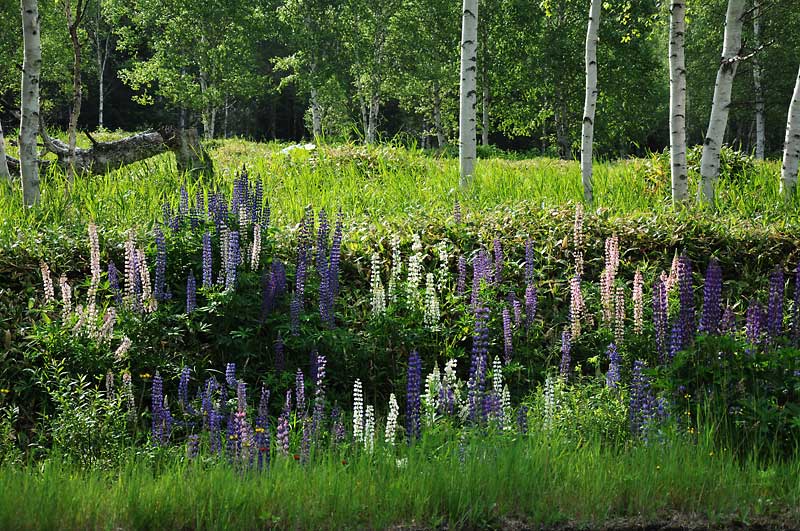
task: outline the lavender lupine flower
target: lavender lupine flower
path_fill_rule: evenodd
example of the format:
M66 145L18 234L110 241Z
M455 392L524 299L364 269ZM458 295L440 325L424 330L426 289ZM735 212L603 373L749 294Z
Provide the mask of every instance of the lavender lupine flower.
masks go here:
M308 464L310 457L310 452L312 428L312 421L308 418L304 418L302 422L302 427L301 452L301 464Z
M274 260L271 265L271 271L273 282L275 286L275 296L279 297L285 294L287 290L286 270L284 264L279 260Z
M676 319L673 323L670 334L669 347L666 358L660 359L660 363L664 364L668 361L672 361L678 353L683 349L686 342L684 338L685 329L680 319Z
M504 262L504 255L501 241L499 238L495 238L493 242L494 257L495 263L495 275L494 282L498 285L502 283L502 279Z
M203 235L202 240L202 288L210 288L213 282L212 278L213 272L212 246L210 233L206 231Z
M783 331L784 284L784 274L781 266L776 266L770 277L769 286L769 294L767 316L767 330L768 340L771 341L780 336Z
M522 306L519 300L515 299L512 303L512 305L514 316L514 327L516 328L521 326L522 322Z
M534 256L533 241L529 238L525 243L525 281L526 285L532 285L534 278Z
M663 364L667 354L667 330L668 322L667 291L666 286L663 280L657 278L653 287L653 315L656 344L656 348L659 359Z
M110 261L108 265L108 279L110 288L113 296L114 302L118 305L122 305L122 293L120 288L119 279L119 272L115 265L113 261ZM52 287L52 281L51 284Z
M506 365L510 363L513 352L512 334L510 313L508 308L504 308L502 314L504 341L504 361Z
M197 414L189 401L188 394L188 387L190 376L190 370L188 367L184 367L181 372L179 383L178 392L179 401L185 412L191 415Z
M296 409L298 416L305 416L306 403L305 398L305 385L304 376L302 371L299 367L296 372L295 383Z
M269 270L265 269L262 273L261 278L262 297L261 308L261 318L262 322L266 320L267 316L271 313L275 306L275 290L274 275Z
M237 277L237 269L241 259L240 255L239 236L238 231L230 231L228 238L228 257L226 266L225 289L226 291L235 289Z
M525 296L526 329L530 329L535 318L538 302L538 295L536 287L532 284L530 284L526 287Z
M518 432L522 435L526 435L528 431L528 407L524 405L521 405L518 410L517 415L517 424Z
M283 340L279 334L274 343L275 361L274 359L276 371L281 372L285 369L285 365L286 361Z
M561 356L560 371L560 376L568 380L571 369L571 334L568 330L564 330L562 333Z
M237 387L237 380L235 375L236 371L236 363L227 363L226 368L226 382L228 386L234 389Z
M612 342L608 347L606 354L609 360L609 367L606 376L606 383L607 387L616 389L618 387L620 380L620 357L616 345Z
M407 377L407 392L406 415L406 432L410 443L414 440L420 438L421 434L420 409L421 405L421 359L417 351L413 350L410 354Z
M306 281L311 240L311 229L313 214L311 207L307 207L305 213L298 230L298 246L297 263L295 279L295 296L299 301L302 308Z
M462 254L458 258L458 274L456 286L456 293L460 296L464 294L466 287L466 259Z
M634 435L639 436L644 435L647 425L653 417L655 402L651 392L648 378L644 373L645 366L644 362L637 359L634 363L631 386L631 393L629 411L630 425L631 431Z
M162 231L159 227L155 227L155 240L157 248L155 277L154 282L154 295L157 301L161 301L165 300L166 282L165 274L166 270L166 260L167 254L165 237Z
M796 348L800 343L800 263L796 266L795 273L795 288L793 302L792 325L792 343Z
M284 455L288 455L289 451L289 437L290 433L289 419L291 412L291 390L287 390L284 408L278 420L277 431L277 437L278 447L283 454Z
M186 313L188 314L193 312L196 307L196 281L192 271L190 271L187 279L186 294Z
M296 292L295 293L290 304L290 328L292 336L299 336L300 317L301 309L302 304Z
M745 328L747 340L756 347L762 343L762 336L765 331L767 318L763 308L758 302L752 301L749 306L746 315L746 324ZM746 353L752 353L752 349L747 349Z
M469 417L471 421L476 422L480 420L478 416L481 410L485 385L485 376L487 363L489 339L488 320L489 313L488 308L482 307L477 307L474 312L475 318L475 327L474 332L470 371L470 376L467 384L468 390L468 401Z
M255 433L254 440L258 455L258 469L260 470L265 466L269 466L270 458L270 433L269 428L268 405L270 391L262 387L260 400L258 408L258 414L255 421Z
M712 258L709 263L706 273L703 295L703 307L702 314L699 326L699 331L703 333L714 335L718 334L722 311L721 299L722 279L722 271L716 259Z
M719 330L719 334L730 334L735 330L736 326L736 318L733 310L730 305L726 305L720 321Z
M338 293L339 287L338 273L341 254L341 246L343 235L343 218L341 208L337 215L330 255L328 269L330 292L331 301L329 303L330 308L333 308L333 300Z
M167 444L170 438L173 419L168 407L164 400L163 389L163 382L158 372L153 378L152 397L152 419L153 423L152 430L154 441L157 445L163 446Z
M678 275L680 310L679 317L684 329L682 339L683 340L682 347L688 346L692 341L695 331L695 315L694 300L692 280L692 265L688 257L684 252L679 259L678 268Z

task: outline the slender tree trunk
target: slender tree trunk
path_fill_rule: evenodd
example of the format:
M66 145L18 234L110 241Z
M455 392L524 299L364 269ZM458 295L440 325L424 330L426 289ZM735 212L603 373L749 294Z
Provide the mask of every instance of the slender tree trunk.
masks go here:
M99 71L98 78L98 129L104 128L104 61L100 61L98 65Z
M488 84L488 78L484 72L482 92L482 119L481 142L483 146L489 146L489 117L490 95L490 88Z
M21 114L19 140L20 162L20 170L22 181L24 203L27 207L39 201L39 172L36 147L39 125L39 93L41 62L41 47L38 5L37 0L21 0L22 28L24 49L21 94Z
M377 90L373 89L370 93L367 103L366 114L367 121L366 128L366 144L372 144L376 141L377 121L378 121L380 97Z
M438 81L435 81L433 91L433 116L435 132L437 140L437 145L440 149L446 144L446 140L442 124L441 101L440 87Z
M686 145L686 76L684 43L685 31L685 0L672 0L669 51L670 75L670 128L671 138L670 147L671 169L672 199L674 205L688 200L688 179Z
M601 5L601 0L591 0L586 42L585 56L586 76L586 86L581 146L581 168L585 202L591 204L593 200L592 164L593 142L593 132L598 92L597 69L597 58L598 32L600 23Z
M312 87L310 97L311 102L312 124L312 134L315 140L322 136L322 121L321 110L318 98L318 92L316 88Z
M799 71L788 113L780 186L781 192L786 198L793 197L796 191L798 175L798 166L800 162L800 71Z
M461 64L460 95L459 140L460 180L461 187L466 187L473 181L476 156L476 102L477 98L476 89L477 59L478 0L463 0L462 15Z
M226 94L224 106L223 130L223 138L228 138L228 126L229 108L229 104L227 95Z
M719 174L720 152L726 130L731 98L732 87L741 48L743 22L742 17L745 7L745 0L729 0L727 11L722 56L717 75L710 117L702 154L700 171L701 175L701 181L698 193L699 200L710 204L714 203L715 184Z
M85 10L85 4L82 0L78 0L76 4L76 11L73 18L71 0L65 0L64 7L70 38L73 50L73 91L72 106L68 128L68 135L69 155L70 161L74 158L77 141L77 125L81 110L82 96L81 63L82 57L81 45L78 32ZM67 167L67 175L69 180L74 179L74 166L70 163Z
M3 131L2 127L2 123L0 123L0 179L5 180L10 183L12 182L11 175L9 171L6 155L5 143Z
M762 68L760 59L757 53L753 58L753 76L755 95L755 100L756 150L756 159L763 160L765 156L765 107L762 80ZM757 50L761 45L761 14L760 9L762 0L754 0L753 16L754 32L754 46Z

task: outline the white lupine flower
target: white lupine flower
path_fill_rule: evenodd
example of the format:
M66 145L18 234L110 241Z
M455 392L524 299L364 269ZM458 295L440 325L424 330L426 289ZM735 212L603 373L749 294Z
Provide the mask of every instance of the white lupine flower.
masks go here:
M367 404L366 408L364 426L364 448L370 453L372 453L374 447L375 429L375 423L374 406Z
M512 418L511 402L510 391L508 385L504 385L501 397L501 409L503 413L504 418L508 419ZM512 422L506 422L504 428L508 430L512 429Z
M67 280L66 276L62 274L59 279L59 283L60 287L63 306L63 318L66 319L72 311L72 289L70 285Z
M127 336L123 337L123 338L121 343L114 353L114 357L116 361L120 362L124 360L127 353L132 343L132 342Z
M409 257L407 283L407 293L409 306L419 301L419 287L421 279L423 257L422 250L422 244L419 235L415 234L412 237L413 241L412 246L412 255Z
M362 385L360 379L356 379L354 383L353 402L354 400L353 413L353 438L355 442L364 442L364 409Z
M492 369L493 373L493 390L496 396L500 397L502 393L503 385L502 364L499 357L496 356L493 361L493 365Z
M431 425L435 422L437 413L439 406L439 393L442 386L441 375L437 362L432 371L426 378L425 390L421 397L421 403L426 425Z
M106 312L103 319L103 324L97 334L97 338L102 342L110 340L113 335L114 328L116 320L116 309L113 307L109 307Z
M386 311L386 294L381 279L380 272L382 264L379 254L374 252L371 259L371 274L370 278L371 286L371 301L372 315L377 316L384 315Z
M55 298L54 286L49 267L44 261L40 261L40 267L42 276L44 293L45 299L45 303L48 304L54 302Z
M130 230L124 247L125 253L125 297L130 305L137 305L134 289L138 276L138 271L136 266L137 260L137 255L133 230Z
M153 294L151 280L145 254L143 250L139 249L137 252L138 261L140 268L142 291L142 301L144 312L150 312L155 311L157 307L157 302Z
M436 249L439 261L438 284L438 289L440 293L444 293L446 287L450 279L449 264L449 259L446 242L442 241L437 244Z
M93 222L88 225L88 231L90 247L90 253L91 281L90 294L95 293L99 286L101 275L100 260L99 239L96 226Z
M392 235L390 243L392 250L392 259L390 277L388 287L388 296L389 302L394 303L396 302L398 293L398 288L403 265L399 239L396 235Z
M251 254L250 261L250 267L252 271L257 270L259 266L261 250L261 231L260 224L256 223L253 227L253 238Z
M425 325L432 329L437 329L440 318L440 308L435 286L433 273L428 273L426 277L426 281L425 304L424 308L423 321Z
M548 376L545 381L543 393L544 397L544 429L548 430L553 427L554 419L560 404L561 385L563 381L561 377Z
M389 399L389 409L385 432L385 442L394 447L396 435L397 423L399 412L399 406L397 402L395 394L391 392Z

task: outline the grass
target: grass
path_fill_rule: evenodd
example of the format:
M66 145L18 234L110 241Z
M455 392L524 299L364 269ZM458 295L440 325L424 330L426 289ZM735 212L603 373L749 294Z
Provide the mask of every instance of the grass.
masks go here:
M306 467L290 458L276 457L272 467L263 473L238 471L226 463L165 459L161 466L140 458L112 471L92 471L50 461L23 468L0 467L0 527L22 529L139 528L217 529L270 527L316 529L386 528L399 525L428 527L443 525L452 528L497 526L516 519L531 525L553 525L568 522L579 525L597 525L617 517L654 522L677 513L712 523L765 521L792 524L800 504L800 461L766 464L739 460L702 442L673 441L668 445L644 446L622 450L610 449L591 441L576 446L545 432L522 438L477 437L466 445L464 463L459 458L458 443L435 436L399 453L408 460L398 465L394 450L379 446L373 455L362 453L345 457L329 453Z

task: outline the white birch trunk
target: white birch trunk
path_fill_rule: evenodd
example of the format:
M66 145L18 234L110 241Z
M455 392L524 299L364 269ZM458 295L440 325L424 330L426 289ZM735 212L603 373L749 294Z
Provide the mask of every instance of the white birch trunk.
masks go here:
M729 0L727 9L722 56L716 79L715 89L710 117L702 154L700 171L701 179L698 195L700 201L713 204L715 187L719 173L720 153L727 125L733 81L736 71L742 38L742 17L745 7L745 0Z
M6 153L4 136L2 126L0 122L0 179L5 180L10 183L12 182L10 173L6 157Z
M671 7L670 41L669 46L670 81L670 150L672 195L673 205L684 202L688 199L688 183L686 133L686 75L684 42L685 38L685 0L672 0Z
M601 0L591 0L585 50L586 86L584 112L582 127L581 150L581 169L584 194L584 201L590 205L593 200L592 164L593 144L593 132L598 92L597 69L597 58L596 58L601 9Z
M366 135L366 140L367 144L372 144L376 141L377 133L377 124L379 113L380 95L374 90L369 97L368 113L367 117L368 119Z
M39 95L41 63L41 44L38 5L37 0L21 0L22 29L24 50L21 95L21 114L19 140L20 162L20 170L22 181L24 203L27 207L39 201L39 172L36 147L39 125Z
M312 119L312 134L315 140L322 136L322 122L321 109L319 104L317 88L311 87L310 99Z
M762 81L762 67L758 52L753 58L753 76L755 96L755 103L756 143L756 158L762 161L765 157L765 110L764 95ZM754 39L754 46L757 51L761 45L761 14L760 10L761 4L761 0L755 0L753 9Z
M780 185L781 193L788 198L794 196L796 190L798 177L798 167L800 163L800 70L790 105L788 115Z
M478 0L463 0L462 17L461 62L459 136L460 186L467 187L473 181L476 156L476 102L477 98L476 89L477 61Z

